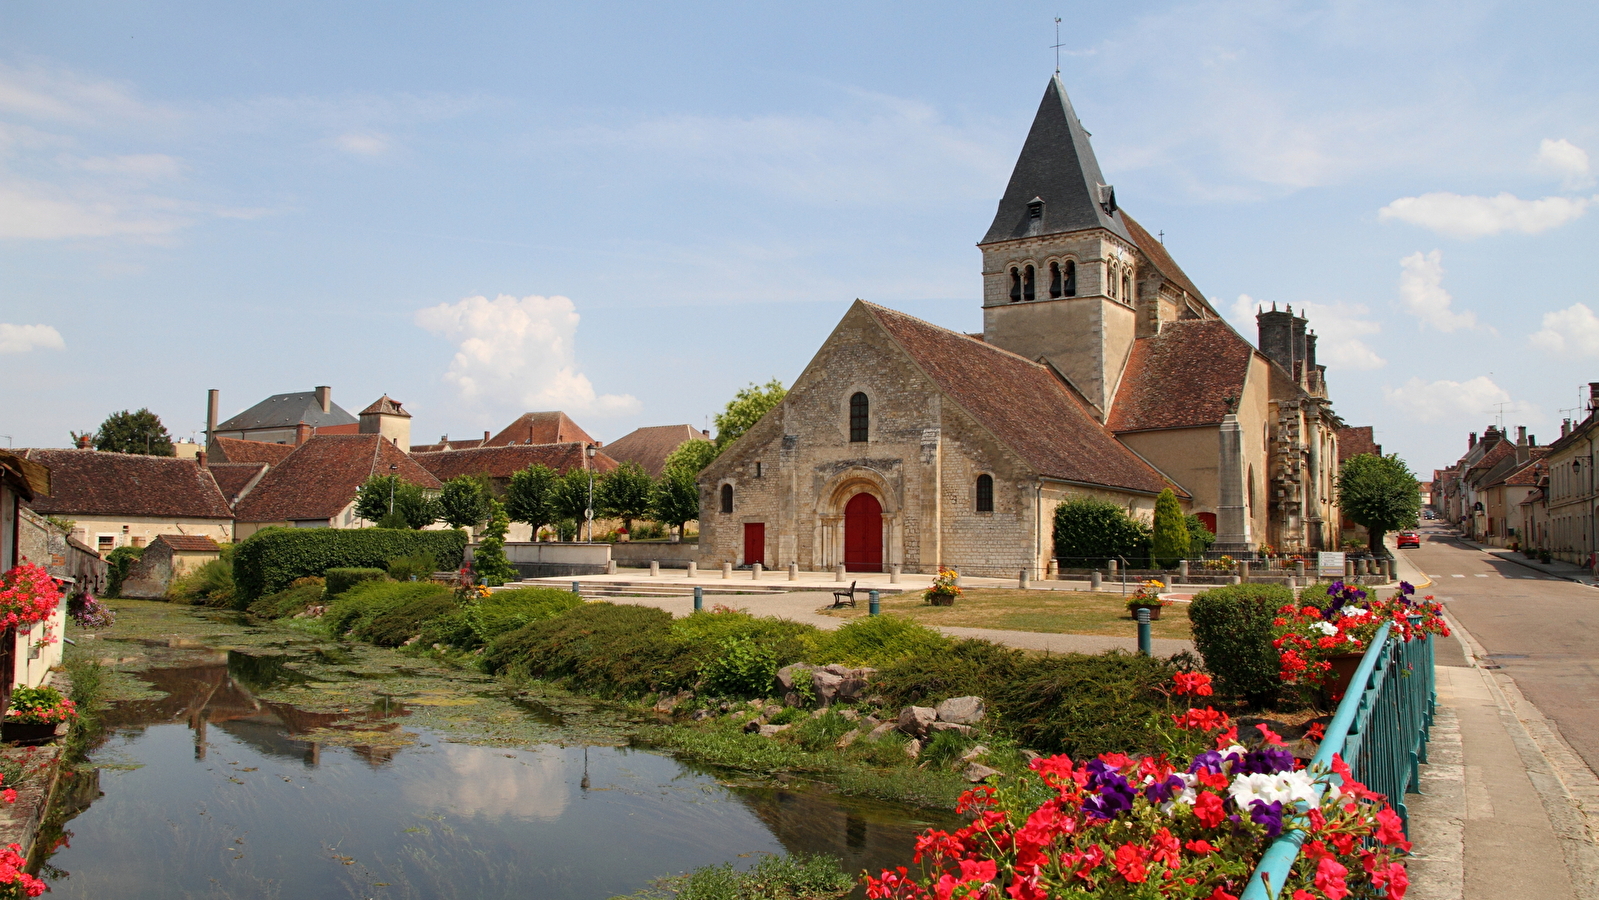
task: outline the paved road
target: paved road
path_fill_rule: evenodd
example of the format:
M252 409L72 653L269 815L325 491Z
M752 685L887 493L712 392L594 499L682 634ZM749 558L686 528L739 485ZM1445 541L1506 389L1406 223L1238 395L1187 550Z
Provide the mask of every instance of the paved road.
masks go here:
M1525 695L1553 723L1590 768L1599 773L1599 589L1554 578L1482 552L1454 539L1454 532L1439 526L1422 528L1422 548L1400 551L1435 582L1428 591L1438 597Z

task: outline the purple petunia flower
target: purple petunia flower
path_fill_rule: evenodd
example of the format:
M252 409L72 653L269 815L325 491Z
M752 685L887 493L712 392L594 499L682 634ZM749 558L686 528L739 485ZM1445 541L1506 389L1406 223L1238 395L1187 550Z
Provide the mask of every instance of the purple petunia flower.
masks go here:
M1275 801L1269 804L1262 800L1251 801L1249 814L1252 821L1265 827L1267 831L1267 838L1276 839L1283 831L1283 802Z
M1162 803L1166 802L1186 788L1186 782L1181 778L1175 775L1169 775L1165 779L1151 784L1145 788L1144 793L1147 799L1155 803Z
M1190 774L1197 773L1202 770L1214 774L1222 774L1224 765L1224 756L1217 750L1208 750L1198 754L1194 757L1188 770Z
M1124 777L1114 772L1108 772L1098 778L1099 783L1097 794L1084 801L1083 807L1090 815L1107 820L1115 818L1119 814L1131 811L1137 793Z
M1246 752L1241 760L1234 765L1234 774L1275 774L1294 770L1294 757L1291 751L1285 749L1272 747L1261 747Z

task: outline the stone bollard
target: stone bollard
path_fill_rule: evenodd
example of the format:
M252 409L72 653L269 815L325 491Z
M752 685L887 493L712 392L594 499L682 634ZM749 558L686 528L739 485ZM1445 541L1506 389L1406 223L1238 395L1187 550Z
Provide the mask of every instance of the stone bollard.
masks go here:
M837 583L841 583L845 581L845 569L844 565L840 564L834 567L834 581Z
M1058 580L1059 576L1059 563L1058 559L1050 558L1047 570L1047 578L1050 580Z
M1287 579L1287 585L1290 590L1296 590L1299 586L1299 580L1297 576L1293 575L1289 575Z
M889 568L889 584L895 584L899 583L899 579L901 572L901 567L898 565L891 565Z
M1391 582L1395 580L1395 561L1391 559L1384 559L1383 564L1385 582Z
M732 575L732 564L728 562L724 562L722 565L722 578L725 580L731 579Z
M1345 565L1345 571L1344 576L1345 580L1350 581L1354 579L1356 572L1354 560L1346 558Z
M954 581L954 586L958 588L961 587L961 580L962 576L956 574Z
M797 562L791 562L788 567L788 580L792 582L799 580L799 571Z
M1239 579L1236 583L1246 583L1250 575L1250 562L1246 560L1240 560L1238 564L1239 568Z
M607 560L606 573L608 575L613 575L617 574L617 564L616 560Z
M652 560L650 564L650 577L658 577L660 572L659 560Z
M1098 568L1091 571L1090 580L1090 587L1091 591L1100 591L1102 587L1102 576Z
M1029 570L1025 568L1020 570L1018 581L1018 587L1023 590L1028 589L1030 585Z
M691 559L687 564L686 577L691 579L697 577L697 562Z
M1300 560L1295 563L1295 576L1302 580L1306 574L1306 566L1304 561Z
M1189 561L1185 559L1179 562L1178 577L1186 582L1190 574Z
M1118 574L1119 561L1114 559L1108 561L1109 574L1112 579L1116 578Z
M1229 576L1229 584L1234 585L1242 584L1241 575L1234 574Z
M763 567L761 563L757 562L752 564L751 571L752 580L759 581L761 578Z

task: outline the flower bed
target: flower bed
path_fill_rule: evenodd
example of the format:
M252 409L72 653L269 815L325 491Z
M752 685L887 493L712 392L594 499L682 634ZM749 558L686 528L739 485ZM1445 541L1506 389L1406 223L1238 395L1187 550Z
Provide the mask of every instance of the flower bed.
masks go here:
M915 877L904 867L865 879L868 898L1007 898L1023 900L1070 897L1237 899L1272 839L1293 828L1305 832L1305 844L1280 894L1293 900L1339 900L1351 896L1401 899L1409 882L1402 860L1409 848L1399 816L1380 797L1355 780L1341 758L1333 756L1330 770L1304 769L1267 725L1256 726L1260 737L1244 742L1225 714L1207 706L1172 717L1189 736L1214 746L1173 762L1164 753L1140 757L1106 753L1082 765L1063 755L1034 760L1029 777L999 790L979 786L963 796L960 811L977 817L953 833L929 829L917 843L915 860L924 870ZM1175 678L1174 693L1198 696L1211 694L1208 675L1182 672Z
M0 577L0 626L7 627L47 621L60 603L62 595L54 580L42 566L22 562Z
M1384 623L1393 622L1392 635L1406 642L1431 635L1449 636L1449 630L1440 606L1430 594L1419 601L1413 600L1414 588L1403 581L1393 596L1385 600L1370 598L1366 591L1337 581L1327 588L1325 605L1312 602L1309 588L1301 602L1283 606L1274 620L1274 645L1280 652L1282 682L1326 688L1333 684L1336 674L1333 659L1363 654Z

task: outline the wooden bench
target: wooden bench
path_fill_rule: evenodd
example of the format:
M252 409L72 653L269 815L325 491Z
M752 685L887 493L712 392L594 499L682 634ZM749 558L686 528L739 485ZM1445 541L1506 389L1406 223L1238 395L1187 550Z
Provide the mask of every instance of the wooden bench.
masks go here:
M833 591L834 601L832 608L840 608L847 602L850 607L856 607L855 595L858 582L852 582L848 589L838 590Z

